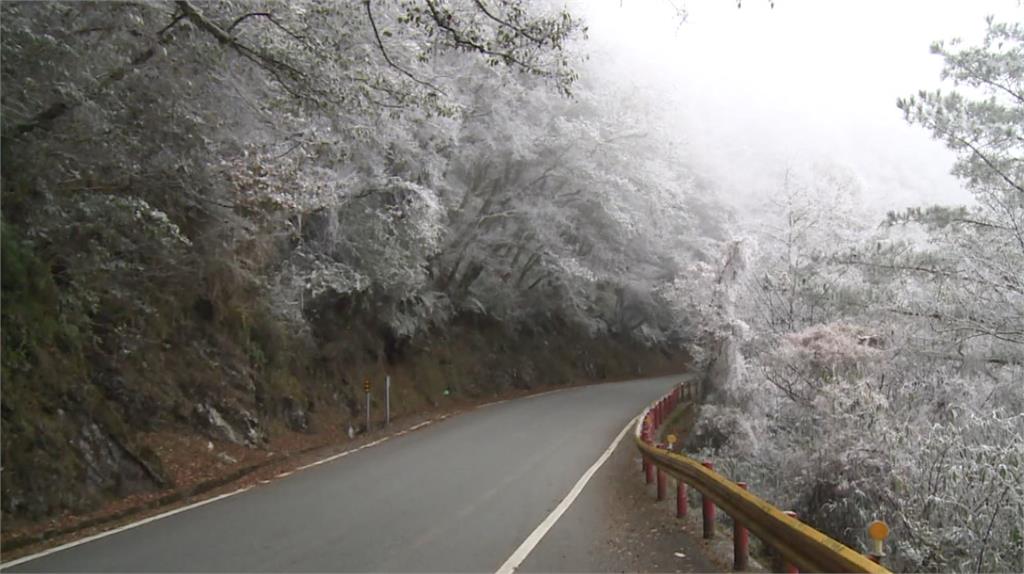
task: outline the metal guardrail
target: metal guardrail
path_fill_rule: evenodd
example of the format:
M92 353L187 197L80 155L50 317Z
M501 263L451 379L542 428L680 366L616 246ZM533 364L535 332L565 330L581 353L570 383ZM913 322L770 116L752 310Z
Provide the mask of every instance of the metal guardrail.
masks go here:
M733 482L712 469L710 463L703 463L654 444L654 434L675 407L696 397L696 386L684 383L654 403L639 417L634 438L643 458L643 467L649 484L657 471L658 499L665 497L665 474L677 480L677 506L680 517L686 514L687 497L685 484L696 488L703 496L705 538L713 536L715 505L725 511L735 522L734 542L736 546L735 569L746 568L746 529L781 555L789 571L814 572L856 572L885 573L890 571L874 561L880 557L869 558L822 533L747 491L744 484Z

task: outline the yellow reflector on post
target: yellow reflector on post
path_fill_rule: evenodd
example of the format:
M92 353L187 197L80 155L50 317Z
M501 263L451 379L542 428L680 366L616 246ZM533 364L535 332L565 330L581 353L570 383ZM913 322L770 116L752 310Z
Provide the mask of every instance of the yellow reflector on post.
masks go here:
M872 540L881 541L888 537L889 533L889 528L885 522L877 520L875 520L868 525L867 530L869 536Z

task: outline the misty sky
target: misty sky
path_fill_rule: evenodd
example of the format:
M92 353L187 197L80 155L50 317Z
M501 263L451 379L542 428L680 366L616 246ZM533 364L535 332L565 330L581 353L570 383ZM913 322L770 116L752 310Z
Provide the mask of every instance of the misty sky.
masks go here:
M857 172L865 189L865 197L886 208L925 203L964 203L969 197L949 172L954 157L924 130L906 124L895 104L897 98L940 86L941 57L929 53L932 41L957 37L970 41L982 38L988 13L1014 20L1024 13L1015 0L997 1L870 1L776 0L773 9L766 0L745 0L740 10L732 0L577 0L571 4L589 20L592 64L617 75L641 92L658 97L679 121L680 131L701 164L735 198L746 190L763 195L776 185L786 164L833 163ZM689 16L682 22L675 8L685 9Z

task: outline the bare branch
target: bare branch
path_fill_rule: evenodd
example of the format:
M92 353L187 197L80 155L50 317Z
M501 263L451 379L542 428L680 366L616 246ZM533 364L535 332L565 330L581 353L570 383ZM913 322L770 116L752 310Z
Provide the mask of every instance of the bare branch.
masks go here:
M258 17L263 18L271 22L276 27L284 32L296 40L302 42L306 42L306 38L298 34L282 24L270 13L266 12L252 12L238 17L226 30L229 34L241 23L250 18Z
M435 24L447 33L451 40L457 46L469 51L473 51L500 59L508 63L513 64L537 75L544 75L544 71L529 63L515 56L513 51L499 52L489 48L485 45L468 39L453 26L450 19L445 17L439 10L435 0L424 0Z
M485 14L488 18L501 25L512 30L517 34L522 36L534 42L539 46L543 46L546 39L537 37L501 18L491 13L490 11L482 0L474 0L474 2L481 12Z
M367 16L373 32L377 45L384 59L390 66L417 83L445 96L445 92L429 82L421 80L411 73L393 61L390 57L385 48L373 15L371 4L371 0L364 0Z

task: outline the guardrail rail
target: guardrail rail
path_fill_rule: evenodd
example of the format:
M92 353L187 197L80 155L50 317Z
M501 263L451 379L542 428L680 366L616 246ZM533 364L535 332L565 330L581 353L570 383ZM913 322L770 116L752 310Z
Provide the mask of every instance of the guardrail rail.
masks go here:
M642 457L642 469L647 483L657 482L657 500L665 499L669 476L676 480L677 516L686 516L688 509L687 485L697 489L702 496L703 538L713 538L715 529L715 508L720 508L734 520L734 570L746 570L748 558L748 531L774 550L784 563L784 572L857 572L884 573L890 571L880 565L882 540L876 534L887 529L882 522L874 522L868 530L871 537L876 539L876 553L869 556L861 554L797 519L794 513L783 511L748 491L745 484L734 482L715 471L711 462L696 460L675 452L654 441L659 429L678 405L695 402L699 389L694 382L683 382L648 407L637 420L634 438Z

